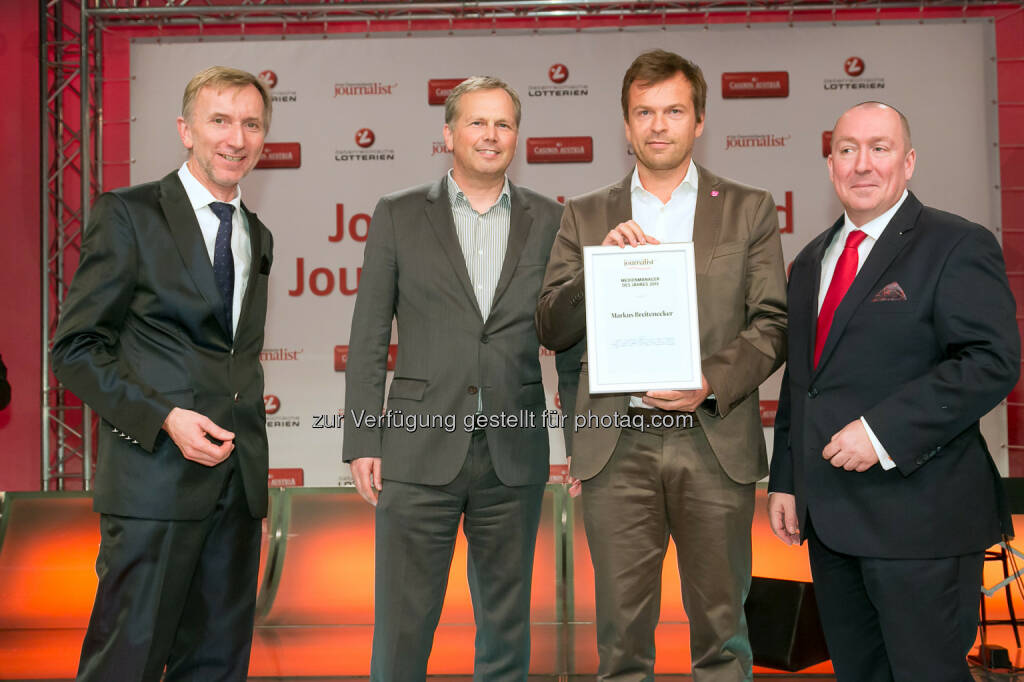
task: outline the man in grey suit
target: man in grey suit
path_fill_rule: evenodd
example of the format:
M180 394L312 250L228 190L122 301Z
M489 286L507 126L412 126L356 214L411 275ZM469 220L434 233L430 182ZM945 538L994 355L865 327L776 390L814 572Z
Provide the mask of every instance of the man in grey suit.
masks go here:
M505 172L515 153L520 117L519 97L504 81L488 77L473 77L457 86L446 101L444 135L454 168L438 181L383 197L375 209L365 249L364 265L352 323L346 389L343 458L350 463L357 491L376 508L376 592L371 677L374 681L423 681L443 601L458 525L463 518L468 545L468 574L477 629L474 679L492 682L526 680L529 662L529 613L533 557L542 496L549 469L547 432L540 417L546 405L533 312L562 210L558 203L508 181ZM399 348L393 379L383 414L387 355L393 318L397 320Z

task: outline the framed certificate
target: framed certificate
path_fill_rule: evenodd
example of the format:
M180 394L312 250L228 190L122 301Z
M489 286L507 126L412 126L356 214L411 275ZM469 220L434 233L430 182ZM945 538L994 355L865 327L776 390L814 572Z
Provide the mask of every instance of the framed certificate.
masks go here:
M590 393L637 392L652 390L694 390L702 387L694 255L692 242L632 247L600 246L583 248L589 387Z

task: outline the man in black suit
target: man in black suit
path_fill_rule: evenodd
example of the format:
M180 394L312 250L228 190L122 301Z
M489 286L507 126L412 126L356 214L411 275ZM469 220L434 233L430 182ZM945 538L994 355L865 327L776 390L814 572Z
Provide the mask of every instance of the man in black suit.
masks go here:
M186 87L178 130L189 155L182 167L161 180L105 193L95 203L83 240L80 264L63 308L51 356L57 378L101 416L93 509L101 514L97 594L80 661L78 680L160 680L166 666L165 680L245 680L247 672L254 616L262 517L266 515L268 452L259 354L263 343L272 242L270 231L241 202L238 182L257 164L270 121L271 101L264 87L251 73L213 66L197 74Z
M1012 530L997 472L979 428L979 419L1008 394L1019 376L1020 357L1015 308L999 244L989 231L960 217L922 205L906 188L916 161L906 117L888 105L868 101L845 112L836 123L827 168L846 215L813 241L794 260L789 285L789 354L776 423L768 509L773 532L788 545L807 539L818 604L838 680L843 681L919 680L967 682L972 679L964 658L975 638L984 550Z
M515 153L520 119L519 97L505 82L491 77L473 77L454 88L446 103L444 134L454 168L439 180L383 197L374 211L352 323L346 384L343 452L360 495L376 506L375 624L370 678L376 682L422 682L442 606L460 520L468 541L468 575L477 629L474 679L498 682L526 680L530 658L529 617L533 560L544 486L549 474L548 434L540 415L546 407L533 312L562 210L558 202L509 182L505 173ZM398 356L383 415L387 356L393 320L398 322Z

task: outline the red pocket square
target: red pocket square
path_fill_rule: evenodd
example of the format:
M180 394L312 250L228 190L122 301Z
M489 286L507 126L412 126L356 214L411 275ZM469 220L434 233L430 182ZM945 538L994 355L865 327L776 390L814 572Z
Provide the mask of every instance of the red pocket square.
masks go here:
M899 283L895 281L886 285L875 294L871 301L876 302L903 301L908 301L906 294Z

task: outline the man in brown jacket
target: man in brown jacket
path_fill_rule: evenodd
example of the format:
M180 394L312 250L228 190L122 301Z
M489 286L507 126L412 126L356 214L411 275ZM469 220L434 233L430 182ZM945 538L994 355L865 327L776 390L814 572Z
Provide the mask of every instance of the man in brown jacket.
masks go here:
M702 134L707 86L699 67L675 54L657 49L637 57L626 73L621 91L625 133L637 159L636 169L620 182L569 201L551 255L537 311L537 328L543 345L556 350L568 348L586 335L582 247L596 245L635 245L690 241L694 243L703 388L689 391L651 391L642 395L588 393L586 355L582 363L576 412L587 424L573 435L571 473L582 481L583 517L595 571L600 680L654 680L654 634L660 607L661 572L669 536L676 542L684 605L689 617L693 674L697 682L751 679L752 660L743 609L751 571L751 526L756 481L767 474L765 443L759 415L757 387L781 364L785 355L785 274L775 206L770 194L717 176L691 162L693 143ZM594 428L602 416L618 413L643 428ZM657 426L669 415L681 416L670 429Z

